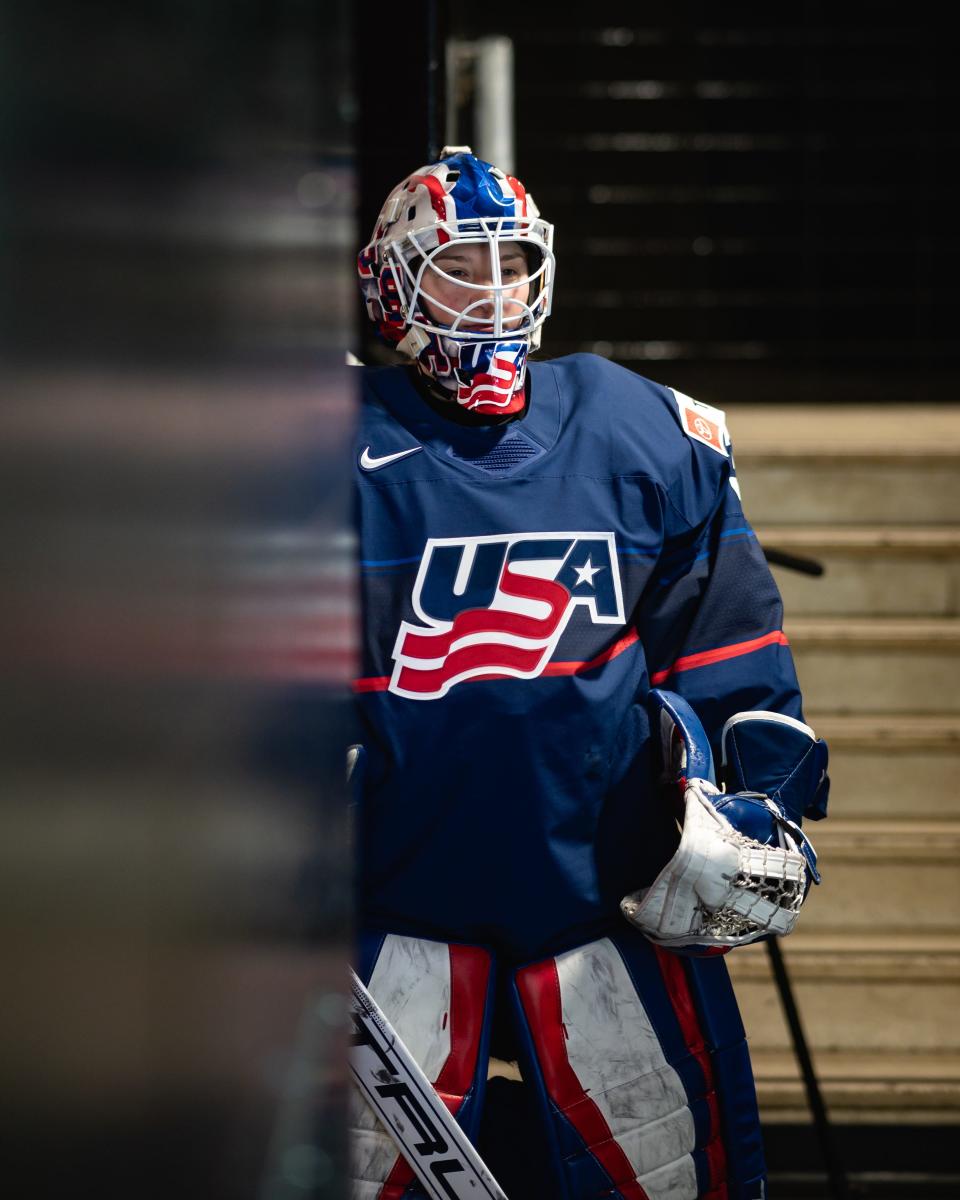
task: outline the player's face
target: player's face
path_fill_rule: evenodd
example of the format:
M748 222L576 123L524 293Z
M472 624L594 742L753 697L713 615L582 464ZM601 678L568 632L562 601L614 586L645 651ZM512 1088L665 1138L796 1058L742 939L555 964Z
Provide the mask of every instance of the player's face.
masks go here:
M495 317L494 292L490 251L487 245L456 243L436 255L433 260L443 274L428 268L424 273L421 289L428 314L439 324L450 325L456 319L455 315L470 309L457 328L465 332L492 332ZM520 324L526 312L525 305L530 295L530 283L526 258L518 243L504 243L499 247L501 280L506 289L503 293L503 320L506 328ZM480 285L467 288L464 284Z

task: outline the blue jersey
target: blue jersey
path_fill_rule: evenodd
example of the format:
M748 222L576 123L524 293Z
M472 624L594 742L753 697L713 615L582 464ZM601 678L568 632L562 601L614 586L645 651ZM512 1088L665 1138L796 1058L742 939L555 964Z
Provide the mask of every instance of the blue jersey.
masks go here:
M782 624L781 598L740 504L731 447L721 412L591 354L529 365L530 409L520 422L482 428L462 426L441 416L421 398L405 368L365 369L357 450L357 515L362 579L363 665L356 687L367 754L359 827L361 922L442 939L489 943L520 959L582 942L618 918L619 897L651 880L676 845L675 825L656 786L645 698L651 686L667 686L693 704L718 752L722 724L735 712L764 708L802 719L800 692Z

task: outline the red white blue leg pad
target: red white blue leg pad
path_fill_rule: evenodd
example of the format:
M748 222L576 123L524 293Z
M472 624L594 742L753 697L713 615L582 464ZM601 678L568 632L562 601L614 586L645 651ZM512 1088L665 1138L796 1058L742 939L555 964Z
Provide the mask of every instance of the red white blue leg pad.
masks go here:
M557 1175L553 1195L572 1200L758 1200L765 1196L765 1176L755 1095L742 1027L723 961L679 958L628 929L517 970L513 993L525 1050L524 1079L535 1084L549 1129Z
M492 1000L492 956L484 948L392 934L374 934L361 939L358 972L374 999L457 1121L473 1141L476 1137L487 1071ZM357 1090L351 1088L349 1113L352 1185L351 1200L413 1200L423 1195L410 1168Z

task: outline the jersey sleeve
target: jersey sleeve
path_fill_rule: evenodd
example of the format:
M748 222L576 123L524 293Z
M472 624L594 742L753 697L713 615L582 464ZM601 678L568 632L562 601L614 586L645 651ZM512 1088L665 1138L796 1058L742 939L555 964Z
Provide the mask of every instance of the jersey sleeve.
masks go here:
M717 485L700 518L681 507L668 486L664 490L665 527L668 531L658 566L640 604L636 626L646 654L651 686L668 689L688 700L700 718L707 733L718 769L722 759L721 739L725 723L734 715L760 709L804 722L801 693L789 644L783 629L783 602L754 532L744 514L728 441L728 455L720 462L708 461ZM812 785L794 815L817 819L825 814L828 782L825 777ZM695 448L694 459L703 477L704 456L716 455L716 450ZM764 763L757 763L751 774L765 779ZM772 795L775 779L763 789ZM784 738L792 726L784 722Z

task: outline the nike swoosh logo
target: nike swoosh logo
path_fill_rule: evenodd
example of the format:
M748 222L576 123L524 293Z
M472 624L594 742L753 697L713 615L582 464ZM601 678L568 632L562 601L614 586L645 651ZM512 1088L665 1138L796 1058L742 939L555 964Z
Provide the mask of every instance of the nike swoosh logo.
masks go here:
M377 457L370 456L370 446L368 445L363 450L359 461L362 468L367 471L377 470L421 450L422 446L418 446L388 455Z

